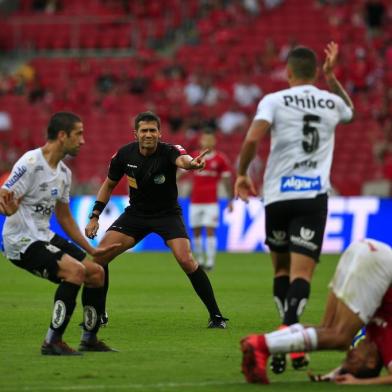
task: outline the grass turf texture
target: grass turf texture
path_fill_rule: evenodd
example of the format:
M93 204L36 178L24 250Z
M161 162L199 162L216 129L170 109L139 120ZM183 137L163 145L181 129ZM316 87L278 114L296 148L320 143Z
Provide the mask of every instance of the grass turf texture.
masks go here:
M80 357L49 357L40 355L40 347L48 326L55 286L44 280L36 278L17 268L0 256L1 287L0 292L0 391L167 391L226 391L255 391L265 387L268 391L300 391L347 390L351 388L323 383L315 384L308 381L305 371L293 371L290 366L284 374L277 376L270 373L271 386L247 385L240 371L239 339L249 333L274 329L279 323L271 293L272 271L269 256L264 254L218 254L216 270L209 274L223 313L230 318L228 330L210 330L206 328L208 316L186 277L169 253L124 254L111 264L111 284L108 301L110 320L109 327L101 330L100 337L110 345L120 350L120 353L87 353ZM323 256L314 278L310 301L302 318L304 323L317 323L321 317L327 293L327 285L337 261L337 256ZM344 354L332 352L312 353L310 369L317 373L326 372L339 363ZM79 298L74 316L66 332L65 339L70 346L77 347L80 336L81 307Z

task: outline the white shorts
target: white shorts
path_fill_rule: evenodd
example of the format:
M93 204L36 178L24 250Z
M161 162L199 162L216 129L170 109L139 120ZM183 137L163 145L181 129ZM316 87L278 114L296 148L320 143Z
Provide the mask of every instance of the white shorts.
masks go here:
M219 208L217 203L207 203L205 204L191 204L189 211L189 224L191 228L206 227L211 227L216 228L219 223Z
M379 307L386 292L392 283L392 249L387 245L378 241L366 239L365 240L351 244L343 254L336 269L335 274L329 286L337 297L345 303L354 313L358 315L366 325Z

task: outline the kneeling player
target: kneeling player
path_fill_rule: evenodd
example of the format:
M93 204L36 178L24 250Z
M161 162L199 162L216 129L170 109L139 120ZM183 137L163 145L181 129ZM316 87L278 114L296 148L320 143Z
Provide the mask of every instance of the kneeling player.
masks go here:
M353 244L345 251L340 260L333 279L330 284L330 290L323 321L319 327L305 327L298 323L285 329L262 335L251 335L240 341L243 354L242 370L247 381L253 383L269 383L266 368L269 355L303 351L328 350L344 350L348 348L357 331L367 324L366 338L356 347L349 350L347 357L341 368L335 374L335 382L370 384L392 384L392 250L388 245L374 240L367 239ZM380 362L386 367L389 373L385 376L378 376L381 369Z

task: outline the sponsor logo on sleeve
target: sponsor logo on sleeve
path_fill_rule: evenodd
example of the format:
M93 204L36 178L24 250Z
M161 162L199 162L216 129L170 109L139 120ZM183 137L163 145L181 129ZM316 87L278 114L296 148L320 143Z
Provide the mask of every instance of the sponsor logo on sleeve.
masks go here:
M281 178L281 185L280 192L301 192L306 191L321 190L321 180L320 176L314 178L310 177L305 177L293 175L289 177L285 176Z
M17 167L15 171L14 171L12 175L9 179L4 185L6 188L10 189L14 184L18 182L21 177L25 174L27 170L26 166L19 166L21 167Z

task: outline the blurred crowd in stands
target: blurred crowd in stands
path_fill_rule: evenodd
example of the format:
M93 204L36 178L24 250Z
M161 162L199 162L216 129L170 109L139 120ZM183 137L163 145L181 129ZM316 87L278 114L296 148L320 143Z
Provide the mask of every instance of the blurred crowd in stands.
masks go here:
M128 117L146 109L155 110L162 118L168 140L180 141L191 150L198 132L207 127L214 130L223 138L234 137L236 146L229 146L228 154L235 161L240 142L255 112L257 103L264 94L286 86L284 65L287 54L292 47L303 43L314 47L322 61L324 44L331 38L341 44L341 50L338 77L353 96L357 112L355 132L361 132L373 155L369 164L370 175L363 180L385 179L392 180L392 5L386 0L309 0L301 2L293 0L191 0L195 11L192 15L192 28L172 41L167 52L158 51L146 44L134 49L132 57L102 57L83 55L76 58L34 58L12 70L0 69L0 156L1 162L0 173L6 171L22 151L35 146L36 138L31 136L29 128L15 129L18 122L16 114L1 108L1 102L12 97L23 97L26 103L44 116L59 110L73 110L88 119L98 114L120 118L125 111ZM91 4L128 15L151 18L154 22L162 9L159 1L88 0L85 4ZM19 14L28 15L32 13L66 14L68 4L81 3L56 0L22 0ZM293 16L293 9L307 18L301 24L301 15ZM171 4L181 8L181 1L171 0ZM90 177L90 172L79 176L83 181ZM125 126L122 119L116 126ZM100 132L106 132L104 123Z

